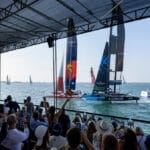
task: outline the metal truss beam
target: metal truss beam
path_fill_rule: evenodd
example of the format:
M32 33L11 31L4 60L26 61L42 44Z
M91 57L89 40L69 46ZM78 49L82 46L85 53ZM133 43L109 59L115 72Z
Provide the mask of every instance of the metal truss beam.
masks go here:
M84 33L93 31L105 28L116 25L119 23L115 20L112 22L111 23L112 18L108 18L104 19L100 19L99 18L100 22L95 22L76 27L77 36L78 34L82 34ZM41 37L27 40L23 40L20 42L12 44L2 47L1 48L1 52L6 52L6 51L18 49L33 45L34 45L46 42L49 35L45 31L45 34ZM147 7L139 9L135 11L126 12L123 12L124 18L124 22L120 22L122 23L126 23L134 21L139 20L150 17L150 6L147 6ZM66 31L66 30L63 31L58 33L54 33L57 34L57 39L65 38L67 36Z
M14 2L6 7L7 8L1 8L0 15L0 21L1 21L15 14L25 8L32 5L38 1L40 0L14 0Z

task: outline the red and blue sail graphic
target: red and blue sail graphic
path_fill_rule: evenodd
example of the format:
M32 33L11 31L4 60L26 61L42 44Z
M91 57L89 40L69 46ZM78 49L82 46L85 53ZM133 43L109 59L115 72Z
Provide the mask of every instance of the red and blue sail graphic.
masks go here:
M75 30L74 25L73 19L71 17L68 22L68 34L67 43L66 60L66 71L65 82L65 86L66 90L71 89L71 90L75 90L76 88L76 82L77 60L77 39Z

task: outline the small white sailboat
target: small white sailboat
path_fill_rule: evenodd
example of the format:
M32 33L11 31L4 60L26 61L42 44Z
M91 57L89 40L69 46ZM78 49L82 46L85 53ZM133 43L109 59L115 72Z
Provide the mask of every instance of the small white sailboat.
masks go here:
M8 75L7 74L6 80L6 84L10 85L8 84L10 84L10 79Z
M29 77L29 83L32 84L33 83L31 78L31 74Z
M140 96L143 97L150 97L150 91L148 90L144 91L141 91L141 92Z

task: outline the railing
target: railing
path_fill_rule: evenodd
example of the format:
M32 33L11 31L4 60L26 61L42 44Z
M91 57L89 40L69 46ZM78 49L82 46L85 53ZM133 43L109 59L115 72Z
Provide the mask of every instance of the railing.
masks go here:
M137 123L147 124L150 125L150 121L146 120L139 119L133 118L124 117L112 115L109 115L97 113L87 112L83 111L79 111L67 109L64 110L70 113L76 113L77 112L81 114L85 114L86 113L88 115L93 115L99 117L112 118L119 119L125 121L127 121L128 123L129 120ZM150 128L149 126L147 131L146 129L146 132L150 132ZM19 103L17 104L24 105L24 103L18 102ZM4 102L4 100L0 100L2 102ZM56 108L58 110L61 108ZM36 106L40 106L38 105L33 105ZM142 127L144 127L145 128L144 124Z

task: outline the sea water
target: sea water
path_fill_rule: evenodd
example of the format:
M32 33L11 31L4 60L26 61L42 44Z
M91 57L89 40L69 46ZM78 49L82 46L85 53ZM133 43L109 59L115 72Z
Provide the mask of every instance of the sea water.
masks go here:
M92 101L77 99L70 100L66 107L68 109L72 109L72 110L88 112L104 114L108 115L112 115L131 118L145 120L150 121L150 99L148 98L140 98L140 99L137 104L135 101L134 101L127 103L121 103L117 102L113 103L108 102ZM1 99L4 100L7 96L8 95L12 95L13 100L15 101L22 102L22 104L24 100L27 96L31 96L33 104L38 104L42 101L42 97L50 94L53 90L53 84L51 83L32 83L32 84L25 82L13 82L9 85L8 86L5 82L1 82ZM140 92L143 90L150 90L150 83L126 83L121 86L120 91L124 92L125 93L130 93L136 96L140 96ZM93 85L89 83L78 83L77 86L77 90L80 90L86 93L91 93ZM150 133L150 125L148 124L139 124L145 131ZM64 101L65 100L58 100L57 102L59 108L61 106ZM49 101L50 105L54 105L54 100L52 99L47 100Z

